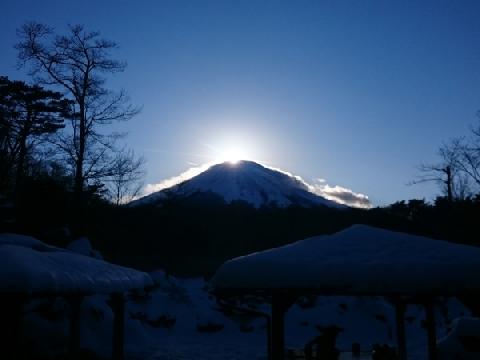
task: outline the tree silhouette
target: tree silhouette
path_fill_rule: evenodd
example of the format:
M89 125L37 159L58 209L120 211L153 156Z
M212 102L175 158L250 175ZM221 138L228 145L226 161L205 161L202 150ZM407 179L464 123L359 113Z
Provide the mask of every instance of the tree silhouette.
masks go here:
M469 195L469 182L467 177L461 166L461 147L459 139L453 139L450 143L446 143L441 146L438 153L440 159L437 163L431 164L423 164L419 166L420 174L416 180L412 181L411 184L416 184L428 182L433 182L440 185L444 194L449 202L450 203L456 199L462 199Z
M126 64L112 58L110 53L117 48L117 43L101 38L99 32L87 32L82 25L70 26L66 35L55 35L54 30L43 24L31 22L24 25L18 32L20 39L16 46L21 67L30 64L30 73L41 84L55 86L62 89L74 103L74 115L70 120L70 132L58 137L56 143L65 153L73 169L78 226L83 224L85 202L84 193L86 186L100 187L101 179L110 173L114 158L115 143L120 134L103 135L100 131L100 127L116 121L128 120L138 113L139 109L131 105L125 91L113 92L106 88L106 75L124 71Z
M466 137L454 140L455 149L457 153L456 166L474 182L478 189L480 186L480 122L476 127L472 127L470 137Z
M133 199L138 195L143 185L142 181L145 175L145 168L144 170L145 161L143 157L137 158L132 150L125 149L118 152L112 167L112 173L106 180L108 191L108 198L116 205L124 204Z
M7 168L4 176L15 167L15 176L9 175L15 178L15 187L17 195L21 192L25 170L25 164L28 153L42 138L46 134L51 134L64 127L64 118L68 116L71 102L65 99L61 93L47 90L37 85L29 85L22 81L12 81L5 77L0 77L0 111L2 115L1 130L2 157L5 161Z

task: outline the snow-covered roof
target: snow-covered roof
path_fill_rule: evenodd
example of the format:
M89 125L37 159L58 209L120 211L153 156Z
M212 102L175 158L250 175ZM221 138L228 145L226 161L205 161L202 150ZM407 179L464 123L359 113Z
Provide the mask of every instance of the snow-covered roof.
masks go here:
M392 294L414 295L419 294L456 294L468 292L480 292L480 248L463 245L361 225L356 225L332 235L313 237L285 246L233 259L223 264L212 279L213 285L218 289L311 289L324 294L373 294L383 295Z
M148 274L128 268L111 264L105 261L82 255L66 250L46 245L40 241L31 237L14 234L0 234L0 293L20 293L37 294L60 293L106 293L121 292L136 288L141 288L152 284L152 280Z
M48 248L48 246L39 240L34 238L30 236L18 234L10 233L2 233L0 236L0 245L13 245L33 248L38 250Z

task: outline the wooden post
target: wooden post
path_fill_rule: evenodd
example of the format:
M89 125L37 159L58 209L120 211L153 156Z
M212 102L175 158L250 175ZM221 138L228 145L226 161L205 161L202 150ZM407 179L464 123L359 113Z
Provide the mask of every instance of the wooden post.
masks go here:
M124 297L122 293L116 293L111 295L111 300L112 308L114 315L113 327L112 360L123 360L124 356L125 318L125 301Z
M428 339L428 360L437 360L436 335L436 326L434 312L433 299L429 299L425 304L426 320L426 327Z
M69 349L68 347L70 359L74 359L78 358L80 350L80 341L81 337L80 330L81 305L83 300L83 295L73 295L66 298L70 306L70 318Z
M271 321L271 354L272 360L285 360L285 329L284 320L285 314L290 307L294 302L293 298L289 298L283 294L274 294L272 297L272 301L271 306L272 310Z
M271 328L272 330L271 322L272 324L271 318L267 316L266 318L267 332L267 359L269 360L273 360L272 353L272 341Z
M6 359L13 359L21 357L21 347L20 343L21 331L21 325L23 306L25 304L26 298L20 295L12 295L4 294L0 302L0 312L3 330L2 335L0 338L0 344L2 353Z
M405 317L406 305L400 298L395 301L396 326L397 344L398 350L399 360L407 360L406 338L405 325Z

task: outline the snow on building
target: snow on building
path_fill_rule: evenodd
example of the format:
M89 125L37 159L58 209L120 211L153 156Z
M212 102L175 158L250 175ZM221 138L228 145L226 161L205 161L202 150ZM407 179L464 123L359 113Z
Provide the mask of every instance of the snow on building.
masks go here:
M18 293L35 295L40 294L65 294L72 293L91 294L100 293L104 294L115 293L120 293L137 288L142 288L152 284L152 280L148 274L139 271L109 263L105 261L86 256L67 250L49 246L31 237L13 234L0 234L0 293Z
M272 348L274 359L283 359L283 315L298 296L309 294L326 295L368 295L389 296L397 300L397 334L401 359L406 359L404 321L405 299L415 299L426 306L427 324L429 339L430 359L436 359L436 345L435 326L433 316L433 297L437 295L442 296L480 293L480 249L473 247L361 225L355 225L347 229L331 235L313 237L285 246L233 259L223 264L213 277L212 284L220 294L263 292L272 296Z
M331 293L336 295L344 293L361 295L396 294L404 295L435 294L443 295L475 292L480 292L480 248L473 247L360 225L355 225L347 229L334 234L314 237L281 247L233 259L222 265L215 275L212 282L217 288L258 289L314 289L323 294Z
M80 308L83 297L92 294L112 294L112 308L115 314L114 331L114 359L123 359L124 292L135 289L141 289L154 283L148 274L136 270L112 264L105 261L81 254L47 245L36 239L28 236L13 234L0 234L0 298L3 323L12 328L10 337L3 337L2 349L6 347L15 350L14 343L16 338L15 329L18 325L24 303L31 297L46 296L64 296L70 301L71 315L70 335L71 339L70 350L73 355L79 351L79 338Z

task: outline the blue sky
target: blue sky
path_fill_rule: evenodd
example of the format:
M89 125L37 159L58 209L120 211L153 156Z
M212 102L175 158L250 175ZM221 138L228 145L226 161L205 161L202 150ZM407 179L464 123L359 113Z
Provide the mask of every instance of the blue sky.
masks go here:
M63 32L66 24L83 24L120 44L116 56L129 62L127 70L109 81L111 88L126 88L135 104L143 105L142 114L117 129L129 131L128 144L148 160L147 183L156 183L185 171L190 167L214 160L233 147L251 157L300 176L310 183L320 177L332 185L339 185L367 195L376 206L402 199L431 197L439 192L434 185L406 186L417 174L416 165L435 160L436 151L441 142L468 132L468 125L476 123L480 103L480 2L476 1L173 1L19 1L2 3L0 10L0 72L13 78L25 78L25 70L16 70L16 55L13 45L16 41L16 29L29 20L44 22Z

